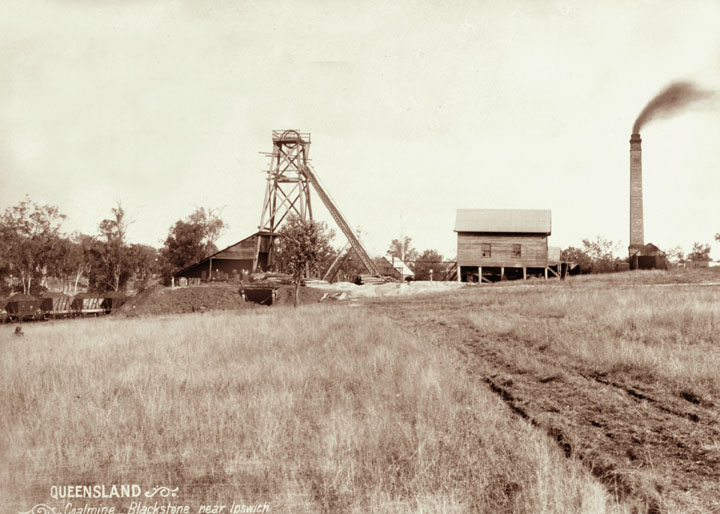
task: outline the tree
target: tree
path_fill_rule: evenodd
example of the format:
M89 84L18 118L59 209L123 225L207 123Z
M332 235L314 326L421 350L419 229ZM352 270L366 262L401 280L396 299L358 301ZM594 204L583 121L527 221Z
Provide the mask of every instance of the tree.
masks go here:
M388 255L392 256L399 259L403 262L417 260L418 253L416 249L412 247L411 238L405 235L402 240L397 239L393 239L387 251Z
M152 276L159 271L159 253L157 249L147 245L139 244L131 244L129 248L129 262L135 282L135 289L137 292L144 290Z
M120 203L112 209L113 217L100 221L99 228L99 238L87 241L87 253L90 263L90 269L88 274L89 286L93 289L100 291L105 291L109 290L118 291L124 288L132 273L132 266L130 248L125 242L126 229L129 224L125 212Z
M59 241L60 227L65 217L55 206L39 205L26 198L17 205L7 208L0 220L0 268L4 268L11 274L17 273L23 286L23 292L28 293L33 284L33 280L42 277L52 263L54 246Z
M217 249L214 245L215 242L226 227L225 223L219 216L222 212L212 209L205 210L201 207L195 210L188 218L188 222L202 227L204 236L203 240L206 246L206 251L209 251L209 254L215 253Z
M99 226L100 235L108 242L115 242L124 243L127 229L129 222L126 217L126 214L120 203L118 202L117 206L111 209L113 216L112 218L102 220Z
M415 280L429 280L431 277L436 280L440 278L446 271L446 267L442 262L444 257L435 250L430 249L424 251L413 264L413 270L415 274Z
M605 239L598 235L595 239L583 239L581 248L571 246L561 251L561 259L565 261L577 263L582 272L595 272L593 273L614 271L620 259L615 256L620 247L620 243Z
M669 263L676 265L685 262L685 256L684 252L680 246L675 246L665 252L666 258Z
M164 280L168 281L171 274L176 271L195 263L212 254L217 252L217 248L214 244L226 226L223 220L218 217L220 213L212 209L198 208L184 220L179 220L170 228L169 233L160 252L162 272Z
M585 239L582 241L583 245L583 250L590 258L593 273L615 271L615 264L620 260L613 255L620 249L620 243L605 239L598 235L594 240Z
M64 291L70 288L70 283L74 281L74 292L77 292L77 286L80 279L89 267L89 263L86 261L82 246L79 241L81 236L78 233L70 237L66 237L58 236L57 240L53 247L51 261L48 271L51 275L61 280Z
M711 260L710 255L711 248L709 244L702 244L696 241L693 245L692 251L688 254L687 259L693 262L706 262Z
M592 268L592 259L584 250L571 246L561 251L561 259L564 261L577 263L582 272L589 272Z
M316 250L317 256L317 264L315 272L326 271L338 255L338 251L331 244L335 236L335 231L329 228L326 222L314 222L317 232L317 246ZM279 239L276 244L275 253L275 269L282 271L286 271L292 274L290 264L293 258L293 249L283 241ZM351 259L354 254L354 250L352 251Z
M306 220L294 215L289 217L279 231L279 236L277 241L278 251L287 257L286 268L288 272L292 274L295 284L295 291L294 306L297 307L299 300L299 292L302 279L307 275L317 271L320 254L325 243L323 239L323 226L312 220Z

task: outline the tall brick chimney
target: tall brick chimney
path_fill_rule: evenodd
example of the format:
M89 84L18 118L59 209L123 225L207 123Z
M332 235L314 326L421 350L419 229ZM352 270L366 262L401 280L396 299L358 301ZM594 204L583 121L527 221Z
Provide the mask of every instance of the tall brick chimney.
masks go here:
M632 257L644 244L643 211L642 170L642 163L641 138L639 133L632 133L630 141L630 234L629 255Z

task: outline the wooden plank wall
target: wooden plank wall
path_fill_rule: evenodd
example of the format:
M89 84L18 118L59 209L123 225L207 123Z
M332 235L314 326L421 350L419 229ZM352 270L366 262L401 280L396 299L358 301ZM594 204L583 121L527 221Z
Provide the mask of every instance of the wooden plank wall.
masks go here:
M547 265L548 253L547 236L538 234L500 234L470 233L460 232L458 236L457 261L459 266L508 267L543 267ZM482 247L483 243L489 243L491 247L491 257L482 257ZM513 244L521 244L521 258L513 257Z

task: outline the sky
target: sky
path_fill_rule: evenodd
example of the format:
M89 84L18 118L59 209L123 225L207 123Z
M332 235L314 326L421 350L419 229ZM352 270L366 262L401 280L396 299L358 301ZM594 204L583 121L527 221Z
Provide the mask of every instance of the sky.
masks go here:
M629 139L634 120L648 101L671 81L686 80L710 91L720 91L720 2L714 1L419 1L286 1L4 0L0 3L0 212L28 197L37 203L57 205L67 217L63 229L93 234L119 201L132 221L127 240L160 247L172 225L200 207L219 210L228 227L217 243L221 248L254 233L260 220L272 130L296 129L313 134L310 155L315 171L372 254L384 254L392 239L409 236L417 250L434 249L450 259L456 254L455 213L457 208L507 208L552 209L552 246L580 246L583 239L599 236L619 243L625 255L629 237ZM668 119L653 120L642 129L645 239L665 249L681 245L687 252L695 241L712 244L714 259L720 259L720 245L712 239L720 230L720 96L714 96ZM316 207L316 217L333 225L328 213Z

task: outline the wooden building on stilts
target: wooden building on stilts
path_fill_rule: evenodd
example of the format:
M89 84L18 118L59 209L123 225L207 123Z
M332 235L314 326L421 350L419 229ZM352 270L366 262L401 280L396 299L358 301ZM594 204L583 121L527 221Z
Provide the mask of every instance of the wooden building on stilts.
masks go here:
M525 279L531 276L548 278L549 274L559 276L562 266L557 257L553 259L549 252L548 238L551 234L551 210L495 209L457 209L455 229L457 236L457 280L465 282L488 282L506 279Z

